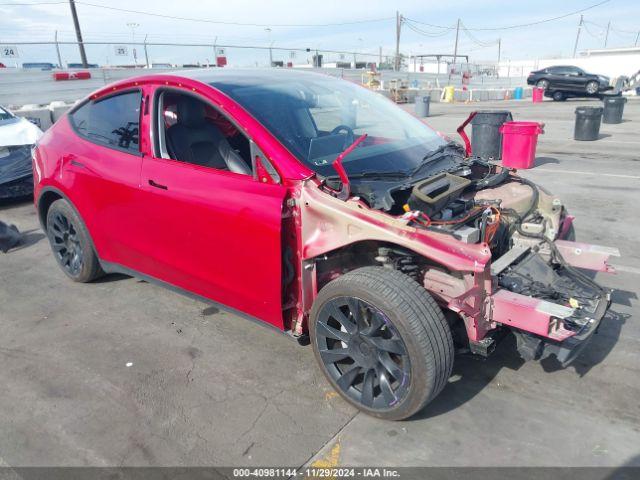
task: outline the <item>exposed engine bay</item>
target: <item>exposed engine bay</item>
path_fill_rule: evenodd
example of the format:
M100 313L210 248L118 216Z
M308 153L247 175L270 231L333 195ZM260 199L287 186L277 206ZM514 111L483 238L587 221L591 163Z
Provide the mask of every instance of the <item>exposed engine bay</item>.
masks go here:
M469 244L487 244L491 253L491 278L498 295L494 295L493 317L497 322L511 326L518 339L519 349L523 357L531 359L555 354L562 363L567 363L574 358L578 349L565 347L569 338L593 333L609 304L609 293L576 267L592 268L580 262L577 244L561 241L573 236L571 220L560 199L509 169L474 158L466 159L455 150L452 155L444 155L425 165L423 174L400 179L359 177L351 182L351 194L370 206L402 219L415 228L449 235L455 240ZM375 260L406 273L425 284L443 303L451 307L452 298L440 295L430 288L437 272L416 264L415 258L407 257L386 248ZM535 323L514 316L524 298L538 302L527 306L538 313L543 312L538 327L529 328ZM605 253L615 255L615 248ZM572 257L567 261L564 254Z

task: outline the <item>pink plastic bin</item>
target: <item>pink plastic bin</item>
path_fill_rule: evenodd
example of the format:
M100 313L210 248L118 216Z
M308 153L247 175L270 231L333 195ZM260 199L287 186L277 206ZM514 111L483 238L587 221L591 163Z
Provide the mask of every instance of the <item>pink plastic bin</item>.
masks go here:
M532 90L532 102L534 103L538 103L543 102L544 89L536 87L535 86Z
M525 169L532 168L534 165L536 148L538 135L544 133L544 125L536 122L517 122L506 122L498 129L503 136L502 141L502 165L510 168Z

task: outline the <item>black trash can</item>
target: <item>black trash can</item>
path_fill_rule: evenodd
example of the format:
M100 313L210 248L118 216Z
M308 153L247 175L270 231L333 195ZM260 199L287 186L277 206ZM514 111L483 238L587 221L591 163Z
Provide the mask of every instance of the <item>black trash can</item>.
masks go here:
M479 111L471 121L472 127L472 137L471 141L472 147L472 155L487 160L492 159L499 160L501 157L502 136L499 129L503 123L514 120L510 111L488 110L484 111Z
M430 95L420 95L415 97L415 112L416 116L421 117L428 117L430 108Z
M626 97L618 96L612 96L603 98L604 108L602 120L602 123L611 124L618 124L622 122L624 106L627 100Z
M575 121L574 138L575 140L586 141L598 140L603 108L601 107L578 107L575 111L576 117Z

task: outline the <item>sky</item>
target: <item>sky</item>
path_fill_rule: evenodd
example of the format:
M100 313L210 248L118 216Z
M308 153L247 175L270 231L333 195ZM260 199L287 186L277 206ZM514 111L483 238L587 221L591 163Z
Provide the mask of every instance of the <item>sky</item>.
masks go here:
M473 63L496 62L498 55L497 39L501 38L501 58L515 60L572 56L580 15L576 14L554 21L526 27L494 30L478 30L530 23L582 9L603 0L580 0L520 2L508 2L496 0L459 0L452 2L349 0L323 0L315 2L295 0L135 0L75 0L85 41L112 42L104 46L87 46L88 62L103 64L132 64L134 47L140 64L144 62L144 49L140 46L127 48L127 56L115 56L115 46L134 41L177 43L200 43L208 46L198 47L148 46L150 62L190 63L214 61L213 44L274 46L273 59L301 63L309 61L310 54L302 51L291 54L290 48L349 51L359 53L359 59L375 60L381 46L384 55L392 55L395 48L395 16L397 10L407 19L402 28L400 49L403 54L453 54L457 17L468 30L460 32L458 53L468 55ZM75 41L68 0L0 0L0 42L53 41L56 29L61 41ZM586 23L581 33L578 50L602 48L607 23L611 22L608 47L633 46L640 28L640 2L636 0L610 0L605 4L583 12ZM17 46L20 58L0 60L9 65L29 61L58 62L53 45ZM226 48L229 65L240 66L268 65L269 50ZM104 9L89 4L215 21L256 24L248 26L171 19ZM77 46L63 45L60 50L63 62L79 62ZM325 54L325 60L340 60L340 54ZM352 61L353 55L344 55L344 61Z

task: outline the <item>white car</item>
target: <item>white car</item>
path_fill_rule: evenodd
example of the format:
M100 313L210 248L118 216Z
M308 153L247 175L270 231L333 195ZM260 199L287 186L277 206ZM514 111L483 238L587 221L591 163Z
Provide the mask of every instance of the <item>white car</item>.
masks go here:
M15 116L8 110L0 106L0 199L30 195L33 191L32 154L31 149L43 133L38 127L26 119Z

